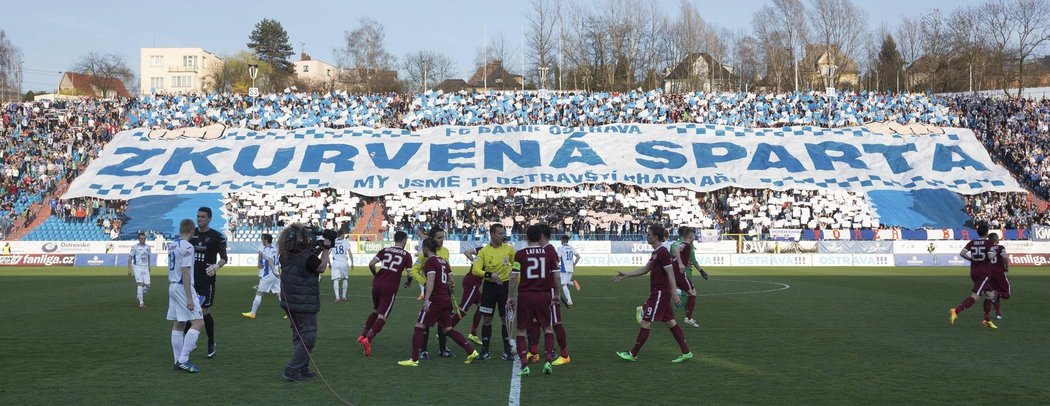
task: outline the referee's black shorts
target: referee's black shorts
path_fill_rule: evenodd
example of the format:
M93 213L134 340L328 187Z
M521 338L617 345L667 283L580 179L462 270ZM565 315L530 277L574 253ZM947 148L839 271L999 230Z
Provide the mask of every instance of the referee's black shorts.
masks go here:
M508 283L499 284L489 281L484 281L482 288L482 293L481 302L479 310L484 314L489 315L493 314L493 310L498 310L502 316L508 299Z

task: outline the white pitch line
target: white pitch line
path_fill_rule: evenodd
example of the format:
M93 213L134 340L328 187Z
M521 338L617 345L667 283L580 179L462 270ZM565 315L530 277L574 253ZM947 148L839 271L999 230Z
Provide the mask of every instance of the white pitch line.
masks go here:
M508 399L508 406L520 406L521 378L518 373L520 360L511 363L511 378L510 389ZM512 349L514 349L515 344L512 342Z

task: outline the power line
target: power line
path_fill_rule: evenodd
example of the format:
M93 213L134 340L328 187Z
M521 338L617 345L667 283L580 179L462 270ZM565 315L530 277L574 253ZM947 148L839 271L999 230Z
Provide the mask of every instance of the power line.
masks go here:
M61 74L66 73L63 71L46 70L40 69L26 68L22 68L23 71L27 71L45 73Z

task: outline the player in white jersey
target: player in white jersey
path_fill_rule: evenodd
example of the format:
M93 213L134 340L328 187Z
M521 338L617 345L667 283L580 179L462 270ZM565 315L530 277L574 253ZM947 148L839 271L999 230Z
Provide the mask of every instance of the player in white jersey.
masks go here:
M346 296L348 284L349 271L353 269L353 259L349 241L345 237L336 239L333 247L330 251L331 256L330 261L331 274L336 303L349 301Z
M578 290L580 289L579 284L573 278L574 269L580 260L580 255L576 249L569 245L569 236L564 234L561 238L561 246L557 247L560 265L560 283L562 287L562 292L566 306L572 306L572 301L569 286L571 284Z
M168 244L169 305L167 319L173 321L173 327L171 333L171 342L174 358L174 370L181 370L191 373L196 373L200 371L198 367L189 362L189 355L195 348L201 330L204 326L201 304L204 300L204 296L198 294L193 288L194 278L194 246L187 241L194 236L195 226L193 220L185 219L180 222L179 237ZM184 332L186 322L190 323L190 328Z
M150 246L146 244L146 236L144 232L139 232L137 236L138 240L138 244L132 246L129 254L128 263L128 275L133 276L137 284L136 293L137 302L140 309L147 309L143 299L144 294L148 292L151 286L150 272L151 250Z
M258 257L259 281L256 295L252 304L252 308L250 312L242 313L242 316L251 319L255 319L256 315L264 294L271 293L276 295L280 295L280 273L278 253L277 248L272 244L273 238L271 234L264 234L261 236L263 245L258 252Z

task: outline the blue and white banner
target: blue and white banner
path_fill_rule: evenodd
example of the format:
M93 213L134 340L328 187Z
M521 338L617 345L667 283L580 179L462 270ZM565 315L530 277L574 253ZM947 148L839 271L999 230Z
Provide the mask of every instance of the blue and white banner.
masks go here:
M221 125L168 131L141 129L120 132L71 186L63 198L90 196L111 199L128 199L146 195L231 192L254 189L291 191L334 187L374 196L400 191L427 190L464 191L496 187L573 186L582 183L620 183L649 187L682 187L701 192L727 187L786 189L847 188L853 190L942 188L965 194L1021 190L1007 170L994 163L969 129L945 129L943 134L908 135L875 133L867 128L824 129L812 127L757 129L698 124L658 125L623 125L587 127L530 126L445 126L418 130L354 128L343 129L307 128L292 131L229 129Z

